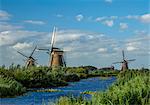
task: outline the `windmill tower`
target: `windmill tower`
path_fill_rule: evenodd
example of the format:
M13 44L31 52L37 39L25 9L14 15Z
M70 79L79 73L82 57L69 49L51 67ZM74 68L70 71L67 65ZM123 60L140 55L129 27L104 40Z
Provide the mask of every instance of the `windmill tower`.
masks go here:
M59 48L55 47L54 48L56 33L57 35L57 28L54 27L52 36L50 49L43 49L39 48L39 50L45 50L49 52L46 52L50 55L49 66L50 67L66 67L66 63L64 57L64 51Z
M122 52L123 60L119 62L115 62L112 64L122 63L121 71L123 71L129 69L128 64L129 62L134 61L136 60L134 59L126 60L125 57L124 50L122 50Z
M36 59L33 58L33 55L37 47L38 46L36 46L31 53L30 56L26 56L26 55L18 51L17 52L26 58L25 63L25 67L28 67L35 66L36 63L37 65Z

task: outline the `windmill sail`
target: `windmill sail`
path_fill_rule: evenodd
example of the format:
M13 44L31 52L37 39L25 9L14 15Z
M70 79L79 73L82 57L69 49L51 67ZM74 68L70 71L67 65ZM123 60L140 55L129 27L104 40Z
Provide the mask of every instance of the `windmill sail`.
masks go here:
M131 60L126 60L129 61L135 61L137 59L129 59Z
M124 50L122 50L123 61L124 60L125 60Z
M35 51L37 47L36 45L35 47L30 55L31 58L32 56Z
M56 27L54 27L52 36L51 43L51 52L52 52L55 41L56 31L57 31Z
M29 57L27 56L22 53L18 51L17 50L18 53L27 58Z

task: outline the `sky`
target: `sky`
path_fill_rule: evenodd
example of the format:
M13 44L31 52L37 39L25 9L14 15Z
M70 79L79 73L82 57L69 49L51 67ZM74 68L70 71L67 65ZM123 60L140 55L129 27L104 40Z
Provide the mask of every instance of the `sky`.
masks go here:
M99 68L104 67L111 66L113 62L122 61L122 56L121 51L124 50L126 59L136 59L136 61L129 63L129 67L132 68L150 67L150 4L150 0L0 0L0 65L6 64L8 67L11 63L24 65L25 62L23 61L24 57L18 54L17 51L23 52L28 57L36 45L40 48L50 48L50 44L53 28L55 25L58 29L55 44L55 46L60 48L65 51L65 59L68 66L72 66L91 65L95 66ZM33 56L39 60L37 61L39 65L48 65L49 57L50 56L43 51L39 51L37 49ZM120 69L121 64L113 65L118 69Z

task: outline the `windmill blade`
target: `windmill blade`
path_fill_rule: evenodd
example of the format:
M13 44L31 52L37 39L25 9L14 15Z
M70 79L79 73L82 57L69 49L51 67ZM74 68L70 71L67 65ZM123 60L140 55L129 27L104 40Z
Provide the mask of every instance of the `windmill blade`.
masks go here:
M66 67L66 53L64 51L64 54L62 58L63 60L64 67Z
M29 57L18 51L17 50L18 53L27 58L29 58Z
M49 49L43 48L38 48L38 50L42 50L49 51Z
M125 60L124 50L122 50L123 61L124 60Z
M124 62L115 62L111 64L123 63Z
M32 56L37 47L36 45L35 47L30 55L30 58Z
M135 61L137 59L129 59L131 60L126 60L129 61Z
M55 42L56 32L57 31L56 27L54 27L52 36L51 43L51 53L53 51L53 47Z

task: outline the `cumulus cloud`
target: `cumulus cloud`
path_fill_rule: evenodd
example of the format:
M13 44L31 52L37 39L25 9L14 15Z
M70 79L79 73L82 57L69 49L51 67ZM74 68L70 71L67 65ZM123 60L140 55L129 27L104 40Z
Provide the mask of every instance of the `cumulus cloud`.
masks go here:
M127 51L133 51L137 49L137 48L133 46L129 46L125 49L127 49Z
M104 24L108 26L108 27L112 27L114 25L114 21L112 20L106 20L102 23Z
M127 29L128 28L128 24L126 23L120 23L119 26L120 24L120 29L123 30Z
M5 11L1 10L0 11L0 20L9 20L11 15Z
M24 22L26 23L38 25L44 25L46 23L42 21L37 20L39 21L35 20L25 20Z
M126 16L125 17L125 18L130 19L139 19L140 16L138 15L128 15Z
M6 31L0 32L0 46L9 45L11 45L17 43L18 41L25 40L29 40L25 38L30 38L34 36L37 36L45 34L41 32L32 31L18 30L14 30L12 31Z
M150 23L150 14L145 14L141 16L140 19L143 23Z
M137 15L129 15L124 17L128 19L133 19L138 20L144 23L150 23L150 14L148 13L149 14Z
M32 47L33 45L33 43L26 43L28 42L21 43L19 42L17 43L11 47L17 50L27 49Z
M76 20L79 21L83 20L84 16L81 14L80 14L76 16Z
M100 48L99 47L98 52L102 53L107 52L107 48Z
M142 35L142 38L140 34L140 37L139 35L135 37L127 40L128 41L125 41L126 50L129 51L133 51L131 52L135 51L135 53L139 53L140 52L145 53L150 50L149 45L150 36L148 35Z
M107 18L108 17L98 17L94 20L97 22L100 22Z

